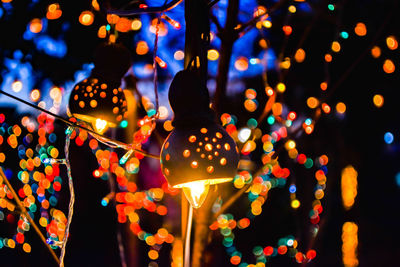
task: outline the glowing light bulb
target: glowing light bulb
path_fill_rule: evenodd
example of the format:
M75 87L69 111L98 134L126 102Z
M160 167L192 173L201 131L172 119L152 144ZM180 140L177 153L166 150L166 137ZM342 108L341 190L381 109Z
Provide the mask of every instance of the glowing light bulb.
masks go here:
M94 129L97 133L102 134L105 132L108 127L108 125L107 121L103 120L98 118L98 120L97 118L94 125Z
M200 180L202 181L197 181L186 183L182 188L186 198L193 208L200 208L201 206L204 202L207 196L209 189L210 185L208 181Z

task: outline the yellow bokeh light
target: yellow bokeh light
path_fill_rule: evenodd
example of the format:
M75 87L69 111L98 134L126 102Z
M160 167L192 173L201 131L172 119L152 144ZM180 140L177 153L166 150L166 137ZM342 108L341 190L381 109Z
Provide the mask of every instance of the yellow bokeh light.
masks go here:
M291 201L291 207L295 209L299 208L300 206L300 201L296 199L295 199Z
M395 36L390 36L386 38L386 42L387 46L390 50L394 50L398 48L398 43Z
M338 52L341 50L341 46L339 42L335 41L333 42L332 43L331 47L332 51L333 51L337 53Z
M22 82L17 80L18 81L14 81L11 86L13 91L16 92L20 92L22 90L23 86Z
M217 50L213 49L209 50L208 49L208 53L207 56L209 60L214 61L218 59L219 57L219 52Z
M280 82L281 83L278 83L276 87L278 92L282 93L285 92L286 88L285 84Z
M151 249L153 250L151 250L148 252L148 256L150 259L154 260L158 259L159 255L159 253L155 250Z
M89 26L93 23L94 19L94 14L90 11L84 11L80 14L79 18L79 22L83 25L85 26Z
M131 29L135 31L139 30L142 26L142 24L140 20L138 19L134 19L131 24Z
M295 13L296 11L296 7L294 5L290 5L288 9L290 11L288 12Z
M317 98L313 97L309 97L307 100L307 106L312 109L316 108L319 104L319 100Z
M24 252L29 253L31 252L31 248L30 244L26 243L25 244L24 242L23 247Z
M384 102L384 99L382 95L378 94L377 94L373 96L373 102L375 106L379 108L383 106Z
M285 147L287 150L291 150L295 148L296 146L296 145L295 141L291 140L290 140L285 143Z
M271 28L272 26L272 22L268 20L264 20L262 23L262 25L266 28Z
M280 67L283 69L289 69L291 65L290 58L288 57L284 59L285 60L280 63Z
M383 70L387 73L390 74L394 72L395 70L395 66L392 60L388 59L387 58L384 62L383 66Z
M346 109L346 105L342 102L338 102L336 106L336 111L341 114L345 113Z
M163 125L164 129L167 131L171 131L175 128L172 126L172 122L170 120L166 120Z
M342 257L343 265L346 267L354 267L358 266L359 262L357 257L358 237L358 225L353 222L346 222L343 224L342 231Z
M358 174L356 170L355 170L353 166L350 165L348 166L342 170L341 177L341 189L343 205L346 210L348 210L353 206L355 201L355 197L357 196L357 184L358 186L357 178Z

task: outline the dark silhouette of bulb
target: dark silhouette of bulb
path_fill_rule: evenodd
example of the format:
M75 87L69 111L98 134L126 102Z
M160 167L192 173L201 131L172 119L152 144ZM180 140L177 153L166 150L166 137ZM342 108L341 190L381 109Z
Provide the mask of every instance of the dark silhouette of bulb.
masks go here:
M161 162L162 172L172 187L179 188L183 188L186 196L193 207L198 208L204 201L210 185L225 182L232 180L235 175L239 158L237 146L234 141L224 129L215 122L215 116L213 111L209 107L209 96L207 88L201 83L196 74L190 70L185 70L176 74L171 84L169 91L169 98L170 104L174 112L174 119L173 124L175 127L165 141L161 151Z
M94 66L90 76L74 86L69 99L69 109L71 114L78 119L91 124L95 131L101 134L109 127L116 127L123 119L127 117L127 102L123 90L120 88L121 80L124 75L131 66L131 58L129 50L120 44L110 43L102 43L95 49Z

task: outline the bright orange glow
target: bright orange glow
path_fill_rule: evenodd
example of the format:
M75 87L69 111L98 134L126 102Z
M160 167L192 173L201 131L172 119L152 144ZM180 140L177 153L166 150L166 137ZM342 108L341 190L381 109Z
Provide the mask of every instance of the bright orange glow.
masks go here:
M36 18L34 19L32 19L29 25L29 30L33 33L38 33L42 31L42 26L43 28L42 21L43 20Z
M262 49L267 49L268 47L268 45L265 39L260 39L259 43L260 47L264 48Z
M104 25L100 27L98 31L98 37L100 38L104 38L108 35L107 34L106 26Z
M317 98L313 97L309 97L307 100L307 104L309 108L313 109L317 107L319 104L319 100Z
M346 109L346 105L342 102L338 102L336 106L336 111L341 114L345 113Z
M92 7L97 11L101 10L100 9L100 7L97 1L98 0L92 0Z
M358 237L358 225L353 222L346 222L343 224L342 231L342 255L343 265L346 267L355 267L359 265L359 262L357 257Z
M365 24L361 22L359 22L354 29L355 33L359 36L365 36L367 33L367 29Z
M357 196L357 183L358 185L357 178L358 174L356 170L355 170L353 166L350 165L348 166L342 170L341 179L341 189L343 205L346 210L348 210L353 206L355 201L355 197Z
M159 253L155 250L151 249L148 253L148 257L152 260L154 260L158 259L159 255Z
M120 32L128 32L131 28L132 24L130 20L126 18L122 17L123 18L120 18L116 25L116 30Z
M322 82L320 85L321 90L325 91L326 90L328 85L327 82Z
M94 19L94 14L90 11L84 11L80 14L79 18L79 22L83 25L85 26L89 26L93 23Z
M383 70L387 73L390 74L394 72L395 70L395 66L392 60L388 59L387 58L384 62L383 66Z
M378 46L374 46L371 50L371 55L375 58L379 58L381 54L381 50Z
M287 35L287 36L291 34L292 32L292 27L287 25L286 25L282 27L283 32L284 30L285 35Z
M304 50L301 48L299 48L296 52L294 57L295 57L296 62L300 63L304 61L305 59L306 54Z
M248 59L245 57L240 57L235 61L234 65L236 69L240 71L244 71L248 69Z
M118 15L112 14L108 14L107 17L107 22L110 24L115 24L119 21L120 17Z
M379 108L383 106L384 102L384 99L382 95L376 94L378 95L374 95L373 100L374 105Z
M265 14L267 10L264 6L258 6L254 12L253 15L253 17L261 16Z
M325 57L325 61L327 62L331 62L332 60L332 55L328 54L326 54Z
M335 41L334 41L331 46L332 51L337 52L339 52L341 50L341 46L339 42Z
M136 49L136 53L139 55L144 55L148 53L149 49L147 43L144 41L139 41L137 44Z
M54 20L59 18L62 14L62 12L58 3L53 3L48 6L48 10L46 14L46 18L50 20Z
M244 103L244 107L245 107L247 111L252 112L254 112L257 108L257 103L254 101L250 99L246 99Z
M285 58L283 62L280 63L280 67L283 69L289 69L291 65L290 58L288 57L286 58Z
M278 116L282 114L283 107L281 103L277 102L273 104L272 107L272 111L275 116Z

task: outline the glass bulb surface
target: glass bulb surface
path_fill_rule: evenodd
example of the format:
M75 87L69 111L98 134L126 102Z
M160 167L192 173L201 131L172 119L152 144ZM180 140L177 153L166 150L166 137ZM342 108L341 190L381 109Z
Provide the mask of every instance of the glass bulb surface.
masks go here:
M201 206L204 202L207 196L209 189L210 185L207 181L201 180L203 181L196 181L188 183L186 183L184 187L182 187L184 194L188 201L192 206L194 208L200 208Z

